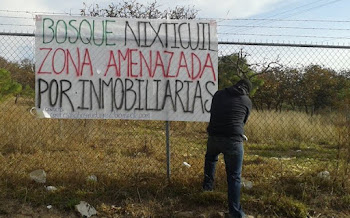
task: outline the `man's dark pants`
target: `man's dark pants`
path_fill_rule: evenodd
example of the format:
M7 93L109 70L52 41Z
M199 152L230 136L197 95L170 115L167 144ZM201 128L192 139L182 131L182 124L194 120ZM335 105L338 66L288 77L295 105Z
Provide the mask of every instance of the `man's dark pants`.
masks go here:
M243 217L245 216L240 204L240 199L241 177L243 158L244 151L243 146L243 142L235 137L227 137L209 136L207 144L207 151L205 157L205 159L203 189L209 191L213 189L213 183L214 181L216 164L218 160L218 155L223 152L225 163L226 171L228 187L228 197L229 213L234 217Z

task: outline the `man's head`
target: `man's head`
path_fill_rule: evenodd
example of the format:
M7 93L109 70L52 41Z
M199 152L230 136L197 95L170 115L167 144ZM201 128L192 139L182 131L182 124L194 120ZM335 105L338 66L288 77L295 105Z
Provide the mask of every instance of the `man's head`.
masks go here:
M247 79L241 79L241 80L237 82L235 86L243 88L247 93L248 95L251 92L252 88L252 83Z

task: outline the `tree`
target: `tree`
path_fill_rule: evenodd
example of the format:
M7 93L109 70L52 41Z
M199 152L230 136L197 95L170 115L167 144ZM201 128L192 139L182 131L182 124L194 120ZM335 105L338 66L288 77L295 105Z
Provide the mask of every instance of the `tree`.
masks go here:
M22 90L22 86L18 83L14 81L11 77L11 76L10 72L4 69L0 69L0 102L3 101L9 97L12 96L19 94Z
M28 86L32 88L33 90L35 87L35 82L34 65L33 61L32 61L28 59L23 59L18 63L14 64L15 67L10 71L13 79L17 82L21 84L23 87Z
M272 69L272 70L264 74L259 75L259 78L264 81L263 86L260 87L258 91L255 95L253 99L254 104L257 109L262 110L266 107L269 110L273 108L273 107L277 107L277 103L278 99L280 99L278 90L280 85L281 85L278 81L277 75L281 75L275 72L279 72L279 70L277 69Z
M219 57L218 61L219 75L219 89L230 86L234 84L241 79L245 78L250 80L253 85L253 89L249 95L254 96L255 92L262 86L264 82L262 78L257 76L267 73L270 69L271 71L271 66L277 62L266 63L256 64L249 64L247 58L249 54L243 52L241 49L238 53L234 53L229 55Z
M337 81L337 90L339 90L338 94L337 95L337 100L335 104L336 107L339 108L344 107L344 103L346 102L350 102L350 74L349 72L345 74L343 73L342 73L336 77Z
M255 106L259 109L274 109L280 111L283 109L290 109L294 110L299 109L303 110L307 113L321 112L326 110L335 109L342 107L345 100L349 98L350 82L345 73L339 75L336 71L316 65L311 65L301 69L275 67L263 74L259 75L259 78L264 81L264 85L260 87L253 99Z
M19 96L34 98L35 80L34 68L34 64L32 60L28 59L24 59L19 62L11 62L7 60L4 58L0 57L0 68L5 69L10 73L10 76L13 81L21 85L21 87L25 87L19 92L16 92L16 98L15 103L17 103Z
M249 71L250 70L247 64L247 63L246 59L240 60L238 60L239 58L238 54L233 54L219 57L218 60L218 68L219 74L218 72L219 84L219 89L224 89L222 88L228 87L234 84L241 79L240 74L240 69L245 69L243 70Z
M116 4L112 3L108 5L108 8L102 8L97 4L88 6L84 2L84 8L80 10L82 16L116 17L121 18L132 18L155 19L194 19L197 15L198 11L194 7L186 6L177 6L173 9L160 10L157 1L147 3L146 5L139 3L135 0L126 1L125 0Z
M283 95L287 107L293 109L291 110L296 110L298 105L299 105L298 102L300 102L300 93L303 91L300 85L300 82L302 78L302 74L300 70L293 68L286 68L288 69L284 69L284 74L281 87L281 90L283 90Z
M337 75L335 71L328 69L322 67L317 65L311 65L306 68L304 73L300 84L302 90L300 99L307 113L309 112L313 113L323 108L330 107L334 104L337 98L337 94L339 90L337 90L337 83L336 79Z

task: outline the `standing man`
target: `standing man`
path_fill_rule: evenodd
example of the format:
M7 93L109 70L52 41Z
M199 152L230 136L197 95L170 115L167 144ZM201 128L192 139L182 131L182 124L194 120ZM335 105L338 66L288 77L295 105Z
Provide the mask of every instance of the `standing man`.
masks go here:
M244 126L249 116L253 104L248 96L252 88L251 82L247 79L242 79L233 86L217 91L213 97L211 107L211 115L209 124L207 129L208 133L207 151L205 157L203 189L210 192L213 188L216 164L218 160L218 154L223 153L225 163L228 187L228 195L229 217L244 217L245 215L241 207L240 200L241 175L244 151L243 147L244 131Z

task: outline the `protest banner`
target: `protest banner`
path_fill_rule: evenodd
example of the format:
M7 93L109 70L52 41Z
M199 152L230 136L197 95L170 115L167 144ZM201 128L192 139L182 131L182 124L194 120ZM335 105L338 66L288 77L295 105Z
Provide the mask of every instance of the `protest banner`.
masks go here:
M209 121L209 112L212 98L218 87L218 50L216 21L193 20L135 19L38 15L36 19L35 49L36 69L36 107L38 111L44 111L51 118L80 119L125 119L148 120L188 121Z

